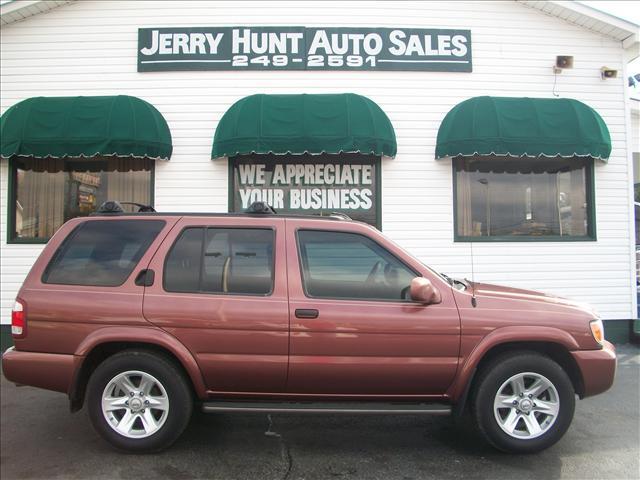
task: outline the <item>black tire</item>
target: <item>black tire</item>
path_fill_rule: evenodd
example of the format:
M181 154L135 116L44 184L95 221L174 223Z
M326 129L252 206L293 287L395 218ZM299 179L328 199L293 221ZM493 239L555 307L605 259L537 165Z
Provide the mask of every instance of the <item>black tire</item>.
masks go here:
M472 405L475 421L481 433L490 444L502 451L514 453L534 453L547 448L559 441L571 424L575 407L575 393L571 380L563 368L550 358L535 352L513 352L502 355L494 359L479 372ZM556 388L559 405L559 411L553 422L536 438L526 438L529 429L526 424L530 415L537 415L532 420L544 424L546 419L551 418L529 410L526 418L517 419L517 430L514 434L519 434L524 436L516 438L501 427L494 411L494 399L505 382L516 375L529 372L543 376ZM519 406L514 408L513 418L524 415L524 410ZM507 416L511 410L499 410L499 415ZM508 396L513 391L507 386ZM548 392L542 395L552 395Z
M180 369L166 356L146 351L134 350L127 350L109 357L97 367L91 376L87 388L87 398L89 417L96 431L115 448L126 452L145 453L158 452L172 445L182 433L190 420L193 408L193 399L190 386ZM155 432L143 438L130 438L116 431L105 417L102 408L102 398L104 390L116 376L129 371L143 372L157 379L165 390L169 405L164 422ZM161 412L154 412L155 415L161 416Z

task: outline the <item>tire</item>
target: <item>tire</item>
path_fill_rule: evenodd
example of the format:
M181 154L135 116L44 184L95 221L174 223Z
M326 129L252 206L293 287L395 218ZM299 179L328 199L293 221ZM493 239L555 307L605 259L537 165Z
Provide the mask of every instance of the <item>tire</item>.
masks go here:
M534 453L552 446L565 434L572 420L575 407L575 394L572 382L562 367L548 357L534 352L513 352L495 358L480 372L472 405L475 421L481 433L490 444L502 451L516 453Z
M171 446L182 433L190 420L193 408L193 400L190 386L182 373L168 357L146 351L128 350L109 357L96 368L89 380L87 388L87 398L89 417L96 431L115 448L128 452L144 453L157 452Z

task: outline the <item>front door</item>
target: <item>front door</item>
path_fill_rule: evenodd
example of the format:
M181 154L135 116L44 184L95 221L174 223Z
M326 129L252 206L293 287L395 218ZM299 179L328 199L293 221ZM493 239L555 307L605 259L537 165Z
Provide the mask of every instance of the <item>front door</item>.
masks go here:
M438 396L443 394L455 376L459 350L460 320L449 284L400 249L384 239L377 231L363 225L337 221L299 220L287 219L287 247L290 294L290 362L287 389L290 393L325 395ZM442 293L442 303L435 305L422 305L408 299L408 286L415 276L428 277Z
M170 239L165 241L154 257L149 267L155 272L155 283L145 290L144 315L151 322L178 338L193 354L199 365L210 393L284 392L287 372L288 350L288 310L284 220L265 216L261 218L204 217L183 217L174 228Z

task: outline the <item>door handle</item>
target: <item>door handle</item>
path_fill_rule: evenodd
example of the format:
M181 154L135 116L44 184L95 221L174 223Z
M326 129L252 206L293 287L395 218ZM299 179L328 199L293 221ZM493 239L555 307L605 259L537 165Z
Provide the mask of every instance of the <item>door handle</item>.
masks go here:
M296 309L295 311L295 315L297 318L304 319L314 319L318 317L320 312L316 309Z

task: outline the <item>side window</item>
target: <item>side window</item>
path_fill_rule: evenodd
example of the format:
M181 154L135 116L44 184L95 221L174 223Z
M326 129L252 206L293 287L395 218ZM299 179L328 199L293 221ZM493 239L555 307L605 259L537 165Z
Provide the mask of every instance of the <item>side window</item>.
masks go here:
M386 250L370 239L362 235L349 233L307 230L298 232L298 240L303 272L303 281L306 293L312 297L387 300L408 300L408 288L412 279L419 276Z
M165 225L165 221L155 220L122 220L106 221L96 220L86 222L77 227L62 244L46 268L42 278L43 283L56 284L97 286L121 286L131 273L152 242Z
M180 235L172 247L167 257L164 269L164 286L165 290L175 292L194 292L199 290L200 278L200 267L204 233L204 228L187 228Z
M205 228L186 228L175 243L167 257L164 276L164 289L171 292L214 293L264 295L271 293L273 286L274 256L274 231L266 229L245 229Z

